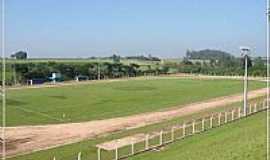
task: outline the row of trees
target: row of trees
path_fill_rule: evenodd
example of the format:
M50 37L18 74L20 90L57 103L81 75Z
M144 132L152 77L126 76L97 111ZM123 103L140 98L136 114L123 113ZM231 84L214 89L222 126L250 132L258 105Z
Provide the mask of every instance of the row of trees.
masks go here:
M122 60L126 60L124 59L130 60L134 60L149 61L154 61L158 62L162 60L161 59L157 57L155 57L150 54L147 56L142 55L138 56L130 56L122 57L119 55L113 54L112 56L106 57L89 57L89 59L110 59L114 62L120 63L119 62Z
M61 73L63 80L73 80L77 76L87 76L91 79L97 79L100 77L101 79L139 76L144 75L154 75L176 73L190 73L197 74L220 75L243 75L244 71L243 59L235 57L225 52L213 50L204 50L202 51L187 51L186 56L181 62L172 62L158 63L156 57L148 56L148 60L152 58L156 59L157 61L153 60L151 61L156 62L151 65L140 65L132 63L128 65L121 63L121 56L114 55L110 57L113 61L112 63L108 62L104 62L100 63L96 62L91 62L87 63L83 62L60 62L56 61L40 62L29 62L27 61L15 63L15 61L8 62L7 73L7 78L8 84L12 84L16 81L20 83L23 83L31 79L39 79L48 80L52 73ZM254 76L266 76L267 73L265 61L261 58L257 58L252 61L249 57L248 61L249 71L249 75ZM15 59L27 58L27 54L24 52L19 52L13 55L17 58ZM136 57L128 57L131 59L136 59ZM146 57L141 57L141 59L145 59Z
M8 72L13 72L9 74L11 78L8 78L8 84L12 84L14 82L14 78L16 78L17 82L24 83L28 80L33 79L39 79L48 80L52 73L61 73L63 80L73 80L75 77L80 75L87 76L91 79L98 79L99 76L102 79L114 78L127 77L132 77L139 76L147 74L155 75L165 73L162 69L162 67L156 67L148 65L142 66L137 65L139 64L133 64L125 65L121 63L110 63L106 62L100 63L93 62L85 63L71 63L65 62L67 63L51 62L35 62L31 63L30 62L26 63L21 63L11 64L13 63L8 64ZM16 73L16 77L14 77L13 71Z
M204 49L206 50L194 51L187 50L186 54L186 58L191 59L195 59L208 60L212 59L212 60L229 59L234 58L234 56L233 56L229 53L222 51L218 50Z
M244 61L242 58L238 58L233 56L228 53L220 51L214 50L204 50L200 51L187 51L186 56L182 62L180 63L169 63L165 65L170 68L175 68L176 72L185 73L205 74L212 75L243 75L244 73ZM249 75L252 76L264 76L264 78L267 74L266 65L263 59L259 57L253 60L252 61L250 57L248 59Z
M15 76L16 74L16 81L20 83L24 83L28 80L33 79L42 79L46 81L50 77L52 73L59 73L63 76L63 80L73 80L75 77L80 75L87 76L91 79L96 79L100 76L101 79L115 78L126 77L132 77L146 75L154 75L174 73L191 73L196 74L219 75L243 75L244 73L243 65L241 63L241 59L237 59L240 60L236 64L231 66L227 65L221 66L208 63L193 63L189 61L183 61L180 63L166 63L163 65L149 66L151 65L140 66L136 64L125 65L121 63L59 63L55 62L41 63L22 63L12 64L8 65L7 74L7 78L8 84L13 84ZM262 60L258 59L253 61L252 66L249 66L249 75L254 76L266 76L266 67Z

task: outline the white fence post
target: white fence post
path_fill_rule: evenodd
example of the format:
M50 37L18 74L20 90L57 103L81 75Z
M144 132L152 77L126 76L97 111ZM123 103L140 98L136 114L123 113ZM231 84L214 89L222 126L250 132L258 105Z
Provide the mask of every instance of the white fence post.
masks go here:
M254 112L257 112L257 103L255 103L254 106Z
M228 119L227 115L227 111L225 111L225 123L227 123Z
M172 127L171 132L171 141L174 141L175 137L174 131L174 127Z
M145 138L145 150L148 150L149 148L149 134L147 134Z
M232 110L232 121L234 121L234 110Z
M186 125L185 122L182 126L183 133L183 137L185 137L185 133Z
M262 106L264 110L267 106L267 100L266 98L263 102L263 106Z
M97 152L98 156L98 160L101 160L101 150L102 149L98 148L98 154Z
M131 155L134 155L135 154L134 147L134 142L132 142L131 145Z
M238 117L240 120L241 116L241 108L242 107L238 108Z
M118 148L116 146L115 153L115 160L118 160Z
M163 131L161 131L160 134L160 145L164 144L163 143Z
M250 104L249 107L249 114L253 113L252 112L252 104Z
M213 128L213 115L211 115L210 120L210 128Z
M202 131L206 130L205 129L205 119L203 117L202 122Z
M194 135L195 131L195 120L193 120L192 127L192 132Z
M218 115L218 124L220 127L221 123L221 111Z
M81 160L81 152L79 152L78 155L77 160Z

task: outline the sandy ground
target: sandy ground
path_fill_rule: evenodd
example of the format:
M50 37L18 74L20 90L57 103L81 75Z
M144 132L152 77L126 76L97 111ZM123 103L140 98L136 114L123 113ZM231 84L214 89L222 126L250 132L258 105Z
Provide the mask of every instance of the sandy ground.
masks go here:
M234 95L212 99L198 103L195 103L183 106L177 106L170 110L157 112L147 113L124 117L103 120L99 120L87 122L78 123L60 124L49 125L35 126L30 126L10 127L6 128L7 142L7 153L10 157L16 154L24 154L36 151L55 147L80 141L102 135L112 132L133 128L140 127L170 119L195 113L204 110L217 107L231 104L237 102L242 101L242 94ZM266 88L261 89L249 92L249 98L254 98L265 95L267 90Z

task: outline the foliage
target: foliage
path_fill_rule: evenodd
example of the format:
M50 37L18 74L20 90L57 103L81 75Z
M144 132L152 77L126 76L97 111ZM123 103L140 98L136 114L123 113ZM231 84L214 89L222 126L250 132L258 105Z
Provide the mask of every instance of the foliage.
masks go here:
M121 57L117 55L113 54L113 55L114 56L110 57L113 61L115 63L120 63L120 61Z
M11 55L12 58L21 59L27 59L27 52L23 51L19 51Z
M26 82L27 80L32 79L42 79L46 81L50 77L53 72L59 73L63 76L64 80L73 80L76 76L81 75L87 76L91 79L98 79L99 73L101 79L127 77L133 77L142 75L147 74L158 74L162 73L162 70L158 68L153 68L149 65L145 70L144 66L134 63L126 64L120 63L100 62L93 62L77 63L65 62L67 63L62 62L60 63L55 61L41 62L31 62L23 63L14 61L8 62L7 72L13 73L15 66L17 80L22 84ZM11 78L7 79L7 84L12 84L12 74Z
M189 59L211 59L215 60L230 59L234 58L231 54L221 51L217 50L213 50L207 49L206 50L196 51L190 51L188 50L186 54L186 57Z
M161 61L160 58L156 57L151 56L153 55L148 55L148 57L142 55L140 56L128 56L124 58L129 59L141 60L146 61Z
M160 59L151 55L147 57L143 56L137 56L123 57L116 55L109 57L98 58L93 56L92 59L73 59L59 60L55 59L39 60L8 60L7 75L7 84L13 84L14 76L14 71L16 71L16 78L21 85L28 80L38 78L46 81L50 77L52 72L57 72L63 75L64 80L73 80L76 76L81 75L89 77L89 80L98 79L99 75L101 79L127 77L132 77L144 75L157 75L162 74L185 73L216 75L221 75L236 76L243 75L244 71L244 62L243 58L235 57L226 52L206 49L201 51L187 51L186 56L182 61L178 60L173 62L160 61ZM266 67L265 60L259 57L254 59L248 57L249 76L266 76Z
M237 58L233 56L228 53L222 51L212 50L206 49L208 50L196 51L187 51L186 56L181 63L174 63L166 64L167 67L176 69L181 73L193 73L198 74L219 75L230 75L228 76L237 75L243 75L244 71L244 58ZM256 58L253 62L250 57L248 57L248 61L249 73L250 76L263 76L265 77L267 72L266 70L266 66L262 58Z

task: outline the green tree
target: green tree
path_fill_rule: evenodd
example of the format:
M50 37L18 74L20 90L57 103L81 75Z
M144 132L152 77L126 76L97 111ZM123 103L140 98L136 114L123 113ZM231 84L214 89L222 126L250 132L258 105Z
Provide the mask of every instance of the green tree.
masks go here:
M19 51L11 55L12 58L21 59L27 59L27 52L21 51Z

